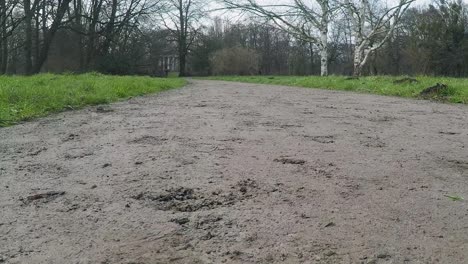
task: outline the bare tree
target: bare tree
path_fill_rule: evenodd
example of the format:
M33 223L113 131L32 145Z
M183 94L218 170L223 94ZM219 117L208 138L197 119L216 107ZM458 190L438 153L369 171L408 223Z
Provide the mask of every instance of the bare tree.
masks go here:
M166 5L167 11L166 15L162 15L162 20L167 30L169 30L178 47L179 65L179 76L186 76L187 74L186 68L188 55L198 33L200 32L198 23L205 13L204 14L204 6L208 5L206 1L197 0L167 0Z
M129 38L131 38L136 31L140 35L144 34L142 31L144 23L149 19L151 14L158 13L162 7L163 0L73 0L73 11L69 11L69 20L67 25L61 28L72 31L79 36L77 38L82 45L80 45L80 68L83 70L103 70L114 63L110 57L115 58L127 48ZM124 58L124 54L121 54L120 58Z
M294 0L290 3L273 5L261 5L255 0L247 0L243 1L233 0L222 0L228 9L237 9L257 15L266 18L274 23L283 30L293 35L300 40L312 43L318 47L321 59L321 76L328 76L328 42L329 38L328 34L331 18L333 14L338 8L333 0L316 0L308 2L301 0Z
M48 19L52 22L49 27L43 29L43 41L42 45L39 50L36 59L36 61L33 73L39 73L42 67L47 59L49 52L51 44L55 35L59 29L68 10L72 0L58 0L57 4L55 8L52 7L50 11L51 17L47 18L44 13L44 19ZM47 22L43 21L44 25L47 25ZM45 7L42 11L45 12Z
M381 48L392 35L396 27L400 25L400 21L404 13L415 0L400 0L395 6L389 7L385 7L380 1L376 0L372 2L369 0L344 0L343 6L345 13L351 21L351 29L353 33L354 41L354 57L353 61L354 67L354 76L360 76L364 67L368 61L372 53Z
M35 11L40 1L41 0L34 0L32 3L31 0L23 0L23 7L24 17L23 19L25 27L24 26L25 41L24 46L25 68L25 73L29 75L33 73L32 48L33 50L32 43L33 33L32 22Z
M468 72L468 7L462 0L434 0L426 6L409 7L415 0L278 0L276 4L265 5L266 0L216 0L225 4L222 9L235 14L228 14L225 24L218 18L211 29L208 24L207 14L204 10L210 0L0 0L0 73L33 74L43 70L55 72L72 71L96 71L113 74L160 74L160 57L165 54L179 54L181 76L186 75L190 64L190 73L207 75L214 72L210 60L218 50L228 51L235 46L255 52L258 56L257 74L328 74L427 74L454 76L466 76ZM233 23L232 19L238 19L237 14L248 14L247 19ZM218 56L218 62L222 60L223 56Z
M39 73L48 56L51 44L55 35L63 23L63 19L67 13L70 4L72 0L61 0L51 3L45 0L23 0L23 11L24 15L23 19L24 25L24 42L25 72L27 74ZM33 23L34 22L35 26L33 29Z
M159 12L161 8L160 3L163 1L157 0L127 0L123 1L115 0L111 0L110 5L110 13L106 16L109 18L103 30L104 41L101 47L101 55L106 55L110 52L111 44L115 42L121 35L125 33L127 28L137 28L145 16Z
M19 0L0 0L0 74L4 74L6 71L8 63L8 53L9 49L8 45L9 39L13 33L20 24L22 19L14 16L14 12L19 3Z

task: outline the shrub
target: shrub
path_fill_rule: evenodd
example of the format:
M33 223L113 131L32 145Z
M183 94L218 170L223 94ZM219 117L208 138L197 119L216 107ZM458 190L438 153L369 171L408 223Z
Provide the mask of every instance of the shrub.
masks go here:
M258 74L259 68L259 55L253 50L237 46L238 47L226 48L221 50L214 53L211 58L211 63L214 76L215 75L253 75Z

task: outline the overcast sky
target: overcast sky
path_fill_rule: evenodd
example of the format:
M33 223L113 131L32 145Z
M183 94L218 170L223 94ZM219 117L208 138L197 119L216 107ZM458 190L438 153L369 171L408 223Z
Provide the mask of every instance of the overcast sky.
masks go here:
M263 4L280 4L289 3L293 2L293 0L257 0L258 3ZM436 0L415 0L417 1L413 4L416 5L424 5L432 2ZM397 0L386 0L387 3L396 3L399 1ZM307 0L304 2L314 2L314 0ZM468 4L468 0L463 0L463 2Z
M256 0L259 2L257 3L266 4L274 4L287 3L292 1L290 0ZM416 4L426 4L431 2L433 0L416 0ZM387 2L396 2L399 0L389 0ZM464 3L468 3L468 0L463 0Z
M217 11L210 14L211 18L212 17L220 16L218 17L228 18L234 22L237 20L240 20L245 19L245 16L240 16L237 12L229 11ZM284 4L291 3L295 0L258 0L256 1L260 4L267 5L272 4L270 5L277 4ZM438 0L416 0L416 2L412 4L414 5L412 6L422 6ZM390 5L393 3L396 3L400 0L383 0ZM220 7L222 5L218 4L212 4L212 8L215 9ZM305 2L315 3L315 1L313 0L305 0ZM465 3L468 4L468 0L461 0ZM221 0L214 0L219 2Z

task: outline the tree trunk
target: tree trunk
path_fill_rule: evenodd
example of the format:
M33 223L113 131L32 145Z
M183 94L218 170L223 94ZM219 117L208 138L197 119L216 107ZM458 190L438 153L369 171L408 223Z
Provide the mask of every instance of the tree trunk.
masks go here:
M33 41L34 45L33 51L34 51L33 57L34 59L33 64L37 64L37 61L39 57L40 49L40 44L41 46L40 39L40 34L41 24L40 17L38 14L35 16L34 23L34 37ZM43 14L45 11L44 5L45 7L45 1L43 1L43 6L42 10Z
M321 76L328 76L328 49L327 45L323 45L323 43L320 50L321 64Z
M31 23L32 23L31 0L25 0L23 2L24 6L24 10L25 38L24 50L25 62L25 74L28 75L32 74L33 67L32 60L32 27Z
M371 57L372 55L372 58L370 64L370 74L373 76L375 76L379 74L379 72L377 66L377 55L378 57L377 51L373 51Z
M4 62L6 59L3 53L3 48L5 44L6 46L6 44L3 39L3 37L1 37L0 40L0 49L2 52L0 54L0 74L4 74L5 72L3 65L4 65Z
M19 54L18 55L19 51L18 43L13 42L9 44L12 46L13 53L11 56L11 61L9 65L8 66L8 72L13 74L17 74L17 65Z
M325 48L320 51L321 61L321 76L328 76L328 52L327 48Z
M362 53L361 46L356 44L354 51L353 66L354 70L352 75L358 77L362 75L362 69L361 65L362 57Z
M89 24L88 33L87 49L86 60L86 67L89 71L90 68L94 68L94 66L92 67L91 65L94 59L95 52L96 32L96 27L98 23L100 13L102 8L103 0L93 0L92 3L91 20Z
M2 75L6 73L7 64L8 60L8 49L7 51L8 45L8 39L2 34L1 38L0 39L0 74Z
M187 34L188 32L186 27L187 25L187 17L185 17L184 10L184 6L182 0L179 0L179 19L180 27L178 49L179 47L179 77L185 77L186 75L186 64L187 44Z
M329 62L328 53L328 23L329 25L328 10L326 6L322 7L323 12L321 24L320 39L320 46L321 68L321 76L328 76L328 60Z
M2 62L0 72L1 70L0 74L6 74L8 66L9 55L8 50L8 38L5 36L2 40L2 51L1 49L2 55Z
M40 51L39 57L37 59L37 63L35 64L34 73L39 73L41 69L48 57L48 55L52 41L62 22L64 16L66 12L69 7L71 0L63 0L60 6L57 7L57 12L55 17L49 29L45 35L43 41L43 45Z
M75 25L79 32L83 31L82 14L82 0L74 0L74 5ZM84 57L83 38L81 33L77 33L78 48L79 64L79 70L81 73L84 69Z
M314 56L313 43L311 42L309 42L310 62L309 74L312 75L314 74Z
M185 77L186 75L186 58L185 54L181 54L180 56L179 54L179 77Z
M105 57L109 54L110 48L114 35L114 31L116 16L118 4L118 0L112 0L111 13L108 24L107 25L105 31L105 38L104 42L102 46L101 53L100 55Z
M0 20L1 24L0 39L0 74L5 74L6 72L7 65L8 59L8 48L7 27L6 22L7 24L7 17L6 4L5 0L0 0Z
M372 51L376 51L371 48L368 47L368 42L364 40L365 41L358 42L360 41L356 42L361 44L359 45L356 44L354 51L354 71L353 76L362 76L364 67L367 63L370 57Z

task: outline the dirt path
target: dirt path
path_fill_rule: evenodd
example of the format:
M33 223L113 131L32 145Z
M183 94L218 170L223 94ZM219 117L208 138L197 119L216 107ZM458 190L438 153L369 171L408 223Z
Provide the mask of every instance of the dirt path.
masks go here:
M468 196L468 107L359 94L286 87L206 81L193 81L188 87L154 96L138 98L104 107L65 113L0 130L0 263L294 263L468 263L468 200L454 201L447 196Z

